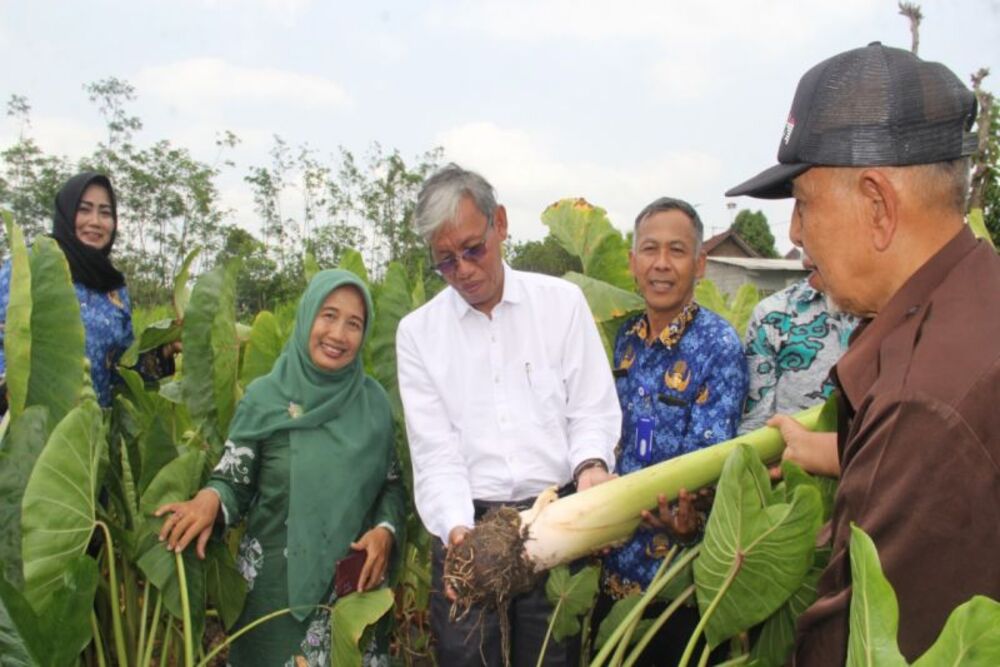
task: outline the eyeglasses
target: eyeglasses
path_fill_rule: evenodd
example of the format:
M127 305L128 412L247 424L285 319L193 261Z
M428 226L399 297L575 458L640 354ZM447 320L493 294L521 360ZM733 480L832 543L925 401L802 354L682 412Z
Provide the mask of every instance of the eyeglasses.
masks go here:
M487 251L487 238L490 230L493 226L492 221L488 221L486 229L481 240L477 243L461 251L459 255L449 257L432 265L435 270L442 276L450 276L457 270L460 259L469 262L478 263L485 255Z

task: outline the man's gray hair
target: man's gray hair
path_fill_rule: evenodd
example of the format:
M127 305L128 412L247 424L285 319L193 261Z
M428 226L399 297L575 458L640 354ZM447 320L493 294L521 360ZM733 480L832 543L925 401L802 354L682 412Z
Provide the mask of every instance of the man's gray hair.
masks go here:
M487 219L489 226L493 224L495 211L497 207L494 190L491 184L477 173L464 169L453 163L449 163L425 181L418 196L414 217L414 229L428 244L440 225L453 219L463 197L469 197L474 203L476 207Z
M648 218L658 213L676 210L685 214L689 219L695 232L695 241L694 254L697 255L701 250L704 238L704 226L695 208L686 201L670 197L660 197L652 202L642 209L635 219L633 237L633 249L635 249L638 237L639 225Z

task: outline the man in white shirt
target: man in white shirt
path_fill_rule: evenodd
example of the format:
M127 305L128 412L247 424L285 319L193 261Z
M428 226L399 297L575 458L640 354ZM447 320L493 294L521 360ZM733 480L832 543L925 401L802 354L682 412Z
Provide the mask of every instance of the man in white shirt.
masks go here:
M496 204L492 186L479 175L450 164L426 181L419 196L414 217L415 228L428 243L435 267L449 287L400 322L396 338L399 385L405 412L418 514L435 539L430 626L435 637L438 665L501 665L500 633L495 613L470 613L463 622L451 622L441 580L444 545L457 545L487 509L502 504L523 508L544 489L555 485L563 491L582 490L609 479L622 418L608 361L584 296L576 286L557 278L513 270L502 261L502 244L508 233L505 207ZM536 664L551 608L544 596L544 581L536 589L511 601L511 663ZM548 646L545 665L568 665L577 663L578 640Z

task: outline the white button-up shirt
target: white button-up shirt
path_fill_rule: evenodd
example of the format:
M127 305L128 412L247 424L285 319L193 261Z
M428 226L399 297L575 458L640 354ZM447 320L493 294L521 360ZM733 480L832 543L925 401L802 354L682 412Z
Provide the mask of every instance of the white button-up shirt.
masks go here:
M554 277L514 270L505 265L503 296L489 317L474 309L450 286L400 322L396 339L399 386L403 404L413 470L416 508L427 529L445 542L454 526L473 526L473 500L510 501L533 497L549 486L569 483L574 468L585 459L600 458L612 469L621 425L621 413L608 360L584 296L576 285Z

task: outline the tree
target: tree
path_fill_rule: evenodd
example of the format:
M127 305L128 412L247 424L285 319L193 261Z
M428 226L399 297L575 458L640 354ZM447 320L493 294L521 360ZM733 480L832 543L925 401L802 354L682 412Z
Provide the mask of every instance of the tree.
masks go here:
M537 272L559 277L570 271L582 272L582 264L579 258L572 255L566 251L553 235L549 234L541 241L510 242L507 254L507 258L511 266L516 269Z
M779 256L775 247L775 239L770 229L766 216L759 210L755 212L748 210L741 210L737 214L730 230L736 233L763 257L775 258Z

